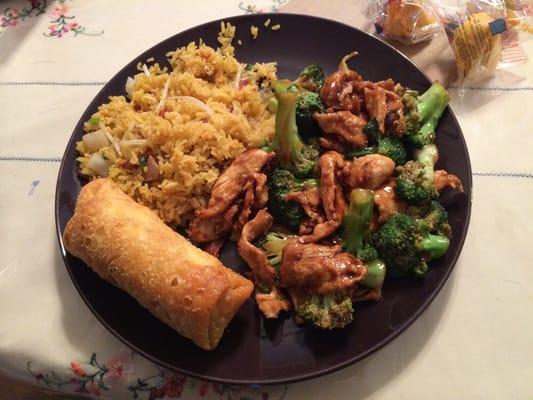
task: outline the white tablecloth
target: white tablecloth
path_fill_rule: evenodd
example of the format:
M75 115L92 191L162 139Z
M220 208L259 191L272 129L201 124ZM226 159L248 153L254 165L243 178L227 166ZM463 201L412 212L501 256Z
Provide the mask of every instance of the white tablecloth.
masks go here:
M277 10L285 0L215 1L125 1L48 1L0 1L0 372L31 384L64 392L79 392L107 398L153 398L310 399L525 399L533 397L533 293L533 160L533 66L525 64L511 80L498 78L480 87L468 88L460 99L457 90L451 89L452 101L468 143L474 174L474 190L472 216L467 242L455 270L442 292L420 319L401 336L373 356L343 370L315 380L285 386L253 388L232 388L202 382L167 372L126 348L95 319L75 290L60 257L54 226L54 193L60 158L77 120L96 93L115 72L148 47L184 29L216 18L249 12ZM529 57L533 59L533 39L524 42ZM361 12L350 7L346 12Z

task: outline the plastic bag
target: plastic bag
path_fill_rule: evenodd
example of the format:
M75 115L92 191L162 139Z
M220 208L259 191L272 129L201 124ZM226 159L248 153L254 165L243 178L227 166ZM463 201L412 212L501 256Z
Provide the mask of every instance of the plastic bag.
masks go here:
M371 0L368 12L368 15L375 24L378 34L385 38L399 41L406 44L412 44L431 39L440 32L441 26L438 16L435 12L430 1L422 0Z
M527 61L527 56L518 43L517 35L510 30L510 24L507 18L507 12L505 0L456 0L454 6L444 5L440 1L435 6L443 24L452 48L455 53L459 85L465 81L474 82L483 80L493 75L497 68L510 66Z

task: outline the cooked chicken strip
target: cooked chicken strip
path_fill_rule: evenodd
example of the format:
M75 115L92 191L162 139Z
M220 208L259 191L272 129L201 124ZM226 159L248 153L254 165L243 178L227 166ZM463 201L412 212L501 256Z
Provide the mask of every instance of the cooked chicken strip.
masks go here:
M438 192L442 192L445 188L449 187L453 189L458 190L462 192L464 191L463 186L461 181L456 175L450 174L445 170L435 170L434 173L434 182L435 188Z
M365 106L370 118L375 119L382 134L385 132L385 119L387 112L387 106L385 90L380 87L376 86L373 88L364 87L364 92Z
M350 191L356 188L375 189L389 179L394 172L395 164L393 160L385 156L378 154L370 154L353 160L355 161L346 163L341 175L346 188Z
M338 112L326 113L314 113L313 116L318 123L321 129L327 134L332 134L340 136L344 141L357 148L365 147L368 143L367 138L363 131L363 129L367 122L362 118L347 111L336 111Z
M394 178L387 181L375 190L374 195L374 202L379 212L378 224L382 224L395 214L399 212L403 212L407 208L406 204L397 197L395 191L396 182Z
M345 153L347 150L347 146L344 142L340 137L330 137L326 138L324 137L320 137L319 139L319 143L321 147L327 150L332 150L341 153Z
M320 194L327 221L316 225L312 234L303 236L299 239L303 243L311 243L316 242L332 234L338 227L341 223L345 213L347 205L342 188L338 181L337 175L342 169L345 163L344 159L342 155L333 151L330 151L323 154L319 159L320 177Z
M254 218L244 225L241 236L238 242L237 248L239 254L252 270L254 281L263 283L269 286L273 285L276 273L274 268L270 265L264 252L252 244L256 240L266 233L271 227L273 220L272 216L264 209L261 209Z
M295 287L305 289L308 293L325 294L347 290L351 289L363 278L367 271L366 265L349 253L344 253L339 245L329 246L314 244L304 244L297 242L291 242L284 247L280 271L280 280L282 287Z
M311 189L303 191L295 192L288 193L285 197L285 201L293 201L297 203L301 206L308 217L314 220L318 220L323 218L323 214L321 210L321 202L320 193L319 189L315 187Z
M206 218L214 216L218 214L229 207L232 202L241 194L245 185L253 174L260 172L267 163L274 157L274 153L270 152L266 152L260 149L251 149L238 156L217 180L212 190L210 199L207 208L200 210L197 214L197 218Z
M278 318L280 311L289 311L291 308L291 303L282 293L278 287L273 286L270 293L256 293L255 297L258 307L263 314L267 318Z
M268 153L259 149L251 149L238 156L216 181L207 207L195 213L195 217L191 223L188 230L190 239L198 243L206 243L223 237L230 232L234 224L227 211L233 207L242 194L245 198L244 205L245 210L239 214L243 216L240 220L242 227L251 213L250 207L255 203L254 190L259 193L258 205L266 204L265 195L266 191L264 188L266 179L258 176L262 168L274 157L274 153ZM256 189L252 188L256 182ZM232 212L231 218L236 215Z
M264 208L268 201L268 195L267 178L266 174L258 173L253 174L253 178L255 182L254 208L258 210Z
M363 78L356 72L348 69L349 70L340 70L333 73L326 77L325 81L320 93L322 99L326 106L339 110L344 110L356 113L360 113L362 100L354 90L354 83L359 81Z

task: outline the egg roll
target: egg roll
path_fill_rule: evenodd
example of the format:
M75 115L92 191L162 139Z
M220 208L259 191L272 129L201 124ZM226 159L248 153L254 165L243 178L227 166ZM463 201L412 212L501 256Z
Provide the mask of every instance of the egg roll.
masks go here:
M102 278L125 291L162 321L205 350L215 349L220 340L226 327L240 307L253 292L253 283L225 266L216 258L191 244L187 239L171 229L149 209L137 203L123 192L110 179L96 179L83 187L77 201L74 214L67 224L63 237L64 245L67 251L81 259Z

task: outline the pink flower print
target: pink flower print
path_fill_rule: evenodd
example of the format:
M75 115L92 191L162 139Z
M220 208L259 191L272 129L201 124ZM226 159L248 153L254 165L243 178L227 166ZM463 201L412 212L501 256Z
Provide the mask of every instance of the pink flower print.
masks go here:
M67 26L69 30L77 30L75 29L79 28L79 24L76 22L71 22L67 24Z
M106 363L106 368L109 370L105 376L106 382L111 384L120 382L126 380L133 372L133 364L131 358L131 354L128 352L122 352L117 354L113 357Z
M72 372L76 375L80 377L84 377L86 374L85 370L76 362L72 361L70 365Z
M101 392L97 384L95 383L90 383L86 385L85 388L88 393L96 396L100 396Z
M171 398L180 398L183 391L185 381L184 377L176 375L172 375L166 378L166 381L163 386L164 396Z
M198 392L201 397L205 397L207 395L209 387L209 384L206 382L200 382L200 384L198 388Z
M68 5L65 3L61 4L57 4L49 14L50 17L54 19L58 19L62 16L66 15L69 9Z

